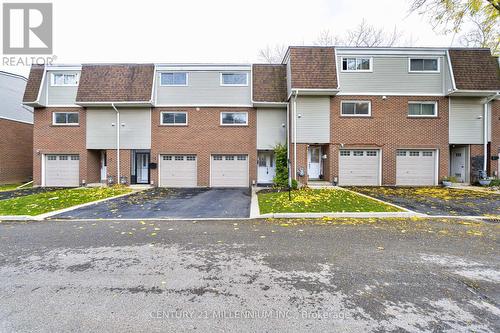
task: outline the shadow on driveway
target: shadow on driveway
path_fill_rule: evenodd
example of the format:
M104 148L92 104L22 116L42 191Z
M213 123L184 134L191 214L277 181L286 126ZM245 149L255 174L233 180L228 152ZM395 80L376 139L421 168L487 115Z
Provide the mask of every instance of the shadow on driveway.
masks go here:
M54 216L53 218L82 218L86 219L113 218L185 218L189 219L204 218L244 218L249 217L250 211L251 193L249 188L214 189L202 188L181 189L153 188L121 198L114 199L74 210Z

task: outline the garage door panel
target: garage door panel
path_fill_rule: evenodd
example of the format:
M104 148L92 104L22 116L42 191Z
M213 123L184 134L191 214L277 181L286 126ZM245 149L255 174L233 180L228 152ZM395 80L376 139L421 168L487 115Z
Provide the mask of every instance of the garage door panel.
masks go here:
M248 155L212 155L211 160L211 187L249 187L248 172Z
M197 159L196 155L161 155L160 162L160 185L163 187L197 187Z
M348 186L375 186L379 185L379 180L380 152L377 150L341 150L339 161L339 185Z
M45 155L45 186L64 187L75 187L79 186L79 167L80 163L78 155L51 155Z
M403 186L427 186L435 184L436 162L436 152L431 150L398 150L396 160L396 184Z

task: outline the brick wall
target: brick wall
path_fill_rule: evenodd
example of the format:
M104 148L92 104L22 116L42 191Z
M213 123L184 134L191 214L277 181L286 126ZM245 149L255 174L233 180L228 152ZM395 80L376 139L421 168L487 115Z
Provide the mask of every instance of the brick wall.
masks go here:
M131 150L127 149L120 149L120 176L125 176L129 185L131 181ZM117 163L116 158L117 154L115 148L110 150L106 150L107 158L107 176L113 176L115 183L118 181L117 176Z
M0 119L0 184L15 183L29 181L32 176L33 166L32 152L33 150L33 126L34 125L5 119Z
M250 182L257 180L256 168L256 110L252 108L214 108L202 107L198 109L194 108L153 108L152 115L152 137L151 162L158 163L158 155L171 153L186 154L197 154L198 163L198 186L209 186L210 168L210 155L222 153L231 154L249 154L249 178ZM160 111L179 111L188 113L188 126L160 126ZM221 111L236 112L248 112L248 126L220 126L220 115ZM158 169L151 171L151 180L158 185Z

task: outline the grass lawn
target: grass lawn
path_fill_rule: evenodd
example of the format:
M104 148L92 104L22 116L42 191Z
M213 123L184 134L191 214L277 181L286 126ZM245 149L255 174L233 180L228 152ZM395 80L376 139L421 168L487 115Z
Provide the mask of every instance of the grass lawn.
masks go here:
M18 186L23 185L20 183L18 184L4 184L0 185L0 192L2 191L6 191L15 190Z
M132 190L122 187L106 187L102 188L93 188L71 189L67 189L29 195L0 201L0 215L28 215L33 216L61 209L110 197L130 192Z
M288 192L284 192L264 193L258 194L260 214L270 213L283 213L322 212L395 212L402 211L397 208L356 194L348 191L335 189L305 189L292 191L292 200L290 201L288 197Z

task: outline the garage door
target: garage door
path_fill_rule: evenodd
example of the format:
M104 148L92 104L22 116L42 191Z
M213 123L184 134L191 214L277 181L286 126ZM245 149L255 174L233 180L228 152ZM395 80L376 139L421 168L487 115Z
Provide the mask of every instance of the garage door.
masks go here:
M211 160L211 187L249 187L248 172L248 155L212 155Z
M380 154L379 150L365 150L358 149L354 150L340 150L339 167L339 185L363 185L376 186L380 184L379 180L380 174Z
M436 150L397 150L396 175L396 185L435 185L436 161Z
M79 155L45 155L45 186L75 187L79 186Z
M165 187L197 187L197 160L196 155L161 155L160 162L160 186Z

